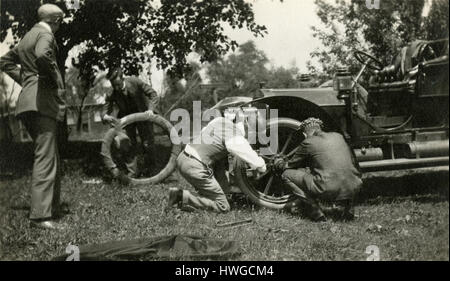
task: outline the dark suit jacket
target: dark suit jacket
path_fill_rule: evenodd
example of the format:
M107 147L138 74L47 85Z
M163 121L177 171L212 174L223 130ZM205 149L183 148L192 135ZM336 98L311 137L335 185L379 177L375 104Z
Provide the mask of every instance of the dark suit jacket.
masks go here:
M289 168L293 168L303 166L309 167L314 179L312 184L314 184L327 195L328 199L333 200L339 200L352 199L354 195L361 187L362 183L360 174L354 165L352 156L349 147L340 133L331 133L321 132L311 137L307 138L301 143L299 148L293 158L289 163Z
M157 93L153 90L151 86L145 83L138 78L133 76L133 77L124 78L125 82L125 90L115 91L109 96L107 96L105 106L106 110L106 114L111 115L113 111L114 104L118 107L119 111L117 117L120 118L133 113L140 112L144 112L148 110L156 111L156 105L158 102L158 98ZM126 90L126 95L122 92Z
M53 34L40 24L36 24L22 39L18 45L0 58L0 69L6 73L20 85L22 86L22 90L19 96L16 106L16 115L26 112L35 111L52 118L62 120L65 109L65 105L62 94L63 96L65 86L56 60L58 48Z

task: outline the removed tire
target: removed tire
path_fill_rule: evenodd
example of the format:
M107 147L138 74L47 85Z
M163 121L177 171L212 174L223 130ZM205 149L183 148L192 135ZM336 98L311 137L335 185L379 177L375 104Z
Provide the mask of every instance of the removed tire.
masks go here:
M158 128L157 133L155 136L155 142L159 139L158 146L154 151L160 153L166 152L164 156L158 155L153 155L159 162L157 169L150 177L132 178L125 176L132 185L145 185L156 184L161 182L174 172L176 168L176 160L181 150L181 146L172 143L171 138L171 131L173 127L169 121L158 115L143 112L141 113L136 113L123 117L120 121L120 129L112 128L106 133L102 143L101 154L109 156L112 160L111 153L111 145L114 138L120 130L129 125L138 122L149 122L149 125Z

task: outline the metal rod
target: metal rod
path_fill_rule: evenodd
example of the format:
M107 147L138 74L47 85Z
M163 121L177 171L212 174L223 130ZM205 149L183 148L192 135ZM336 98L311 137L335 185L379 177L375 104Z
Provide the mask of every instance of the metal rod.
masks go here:
M286 157L290 158L288 157L290 157L297 152L300 148L300 146L297 147L287 154Z
M244 224L247 224L253 222L253 219L251 218L247 218L249 219L246 219L238 221L226 223L217 223L216 226L219 227L229 227L236 226Z
M292 132L291 132L281 152L280 153L282 156L285 152L285 151L287 148L292 138L294 133L296 132L294 131Z
M375 171L395 169L406 168L432 166L445 165L449 165L449 156L445 157L422 158L418 159L410 159L402 158L404 159L384 160L363 162L359 163L362 170L367 171Z
M353 80L352 89L356 86L357 82L367 67L367 66L370 61L370 59L368 59L361 69L359 73L357 75Z

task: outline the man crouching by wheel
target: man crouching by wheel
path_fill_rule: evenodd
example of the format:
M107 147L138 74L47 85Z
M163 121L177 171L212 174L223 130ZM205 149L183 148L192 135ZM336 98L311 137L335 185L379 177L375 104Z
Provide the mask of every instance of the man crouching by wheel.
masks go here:
M111 82L113 89L112 94L106 98L106 113L103 117L103 121L116 126L120 124L118 119L131 114L141 112L147 112L152 115L158 101L158 96L151 86L145 83L138 78L133 76L124 78L123 73L121 68L113 68L107 75L107 79ZM139 134L146 156L148 156L146 160L150 166L154 160L154 154L152 150L153 140L153 134L152 127L146 122L140 122L138 123L129 125L125 127L126 134L131 142L131 149L126 165L128 172L128 177L135 178L137 175L137 130ZM116 166L113 165L109 168L112 175L115 177L119 174ZM118 107L119 111L116 118L112 115L114 104Z
M245 126L247 121L242 110L238 110L233 114L225 114L225 117L218 117L213 120L202 130L200 135L194 139L192 144L188 144L182 153L178 156L177 163L178 169L180 173L197 191L198 195L191 194L189 191L175 188L170 189L169 194L168 207L172 207L176 204L183 210L187 211L200 210L207 210L222 213L230 211L230 205L224 191L215 176L215 165L226 159L229 153L245 161L254 170L259 173L264 173L266 169L265 161L252 149L246 137L246 131Z
M274 165L287 187L298 197L297 201L287 206L287 209L297 205L299 209L305 211L307 216L314 221L325 221L326 217L316 201L319 199L325 201L337 203L339 207L334 210L338 212L340 219L349 220L354 219L353 208L353 200L355 196L360 189L362 184L361 176L354 164L350 149L341 134L332 132L322 132L322 120L315 118L309 118L302 122L299 130L304 134L305 138L299 146L293 158L286 163L281 160Z

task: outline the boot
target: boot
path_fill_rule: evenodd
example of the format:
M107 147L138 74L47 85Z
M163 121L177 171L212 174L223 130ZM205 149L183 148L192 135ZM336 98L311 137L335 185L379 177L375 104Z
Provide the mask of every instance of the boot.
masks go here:
M355 217L354 212L354 208L352 200L344 200L342 201L336 202L337 207L338 205L338 210L340 218L341 219L347 221L354 220Z
M322 222L326 221L326 217L325 215L318 204L318 203L312 200L301 198L300 198L296 200L287 204L286 203L285 209L289 212L294 213L299 212L303 214L311 220L317 222Z
M182 194L183 190L176 188L170 188L169 191L168 206L166 207L171 208L175 205L179 205L179 204L182 200Z
M324 222L327 220L325 215L317 202L313 201L311 201L308 206L308 215L311 220L315 222Z

